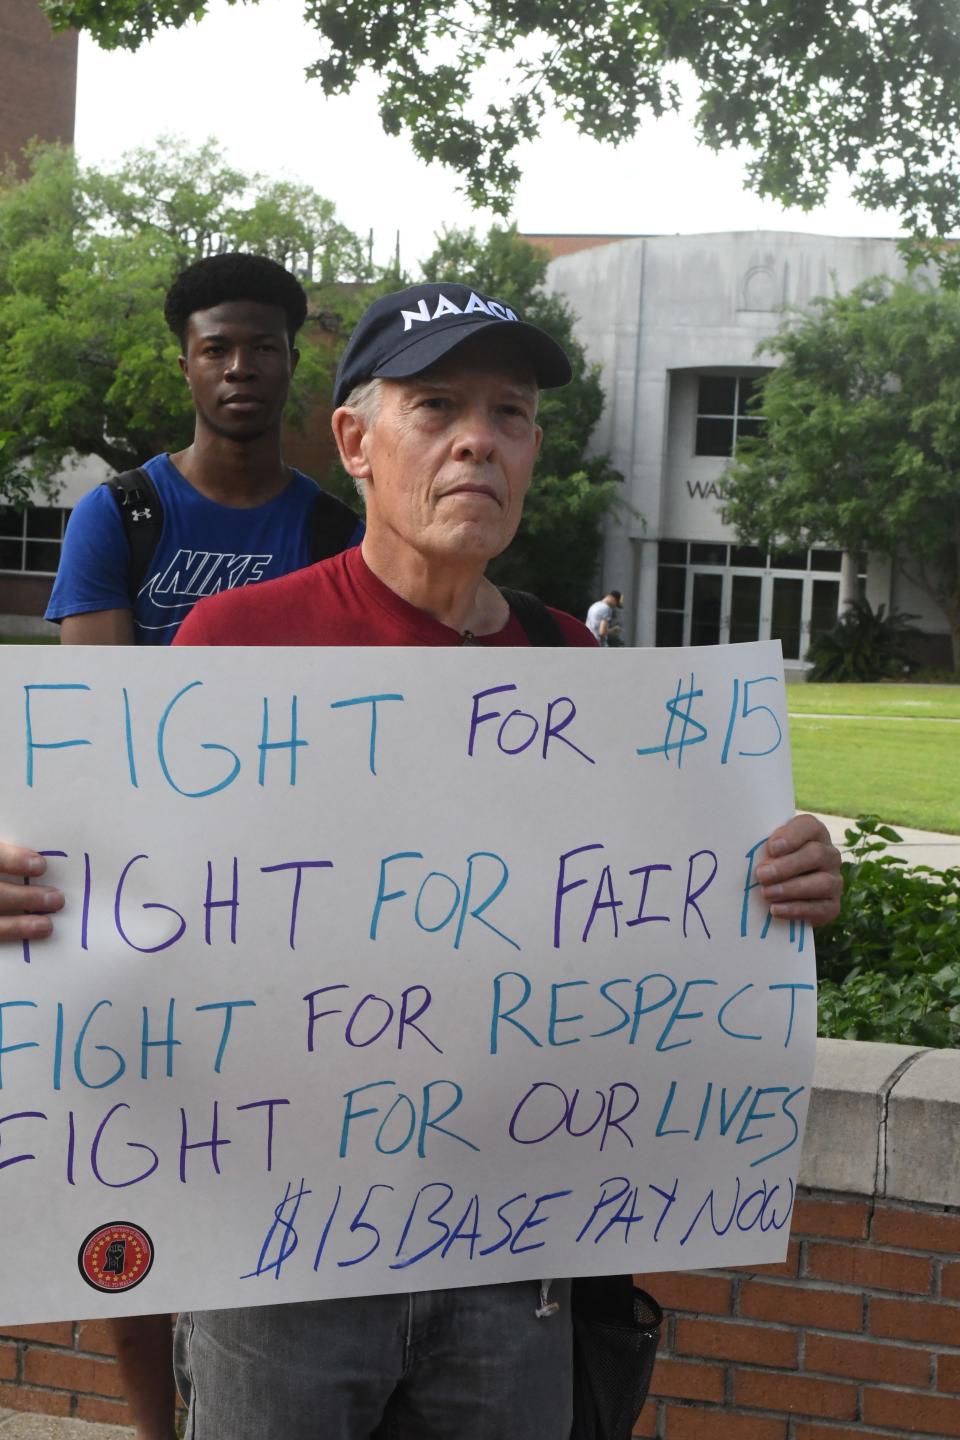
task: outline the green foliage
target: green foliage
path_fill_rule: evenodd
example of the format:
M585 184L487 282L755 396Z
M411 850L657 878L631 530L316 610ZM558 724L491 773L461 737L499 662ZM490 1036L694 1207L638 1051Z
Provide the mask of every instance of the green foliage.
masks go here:
M848 604L833 629L817 637L806 653L805 659L813 664L807 680L814 682L870 682L907 673L910 667L905 643L918 632L909 622L916 617L895 611L888 612L882 603L875 612L866 599L859 599Z
M33 151L26 181L9 172L0 187L0 495L5 503L23 503L34 486L45 490L70 453L95 454L120 471L161 450L182 448L192 438L193 410L176 361L179 346L161 317L164 292L178 269L198 257L234 247L270 254L309 282L314 306L337 344L303 345L288 412L295 422L330 386L338 354L363 309L376 295L408 282L394 272L370 279L360 242L336 222L331 204L304 187L244 176L228 166L211 142L193 153L167 140L152 151L134 152L109 174L81 170L68 150L44 146ZM584 454L604 403L599 378L572 334L573 318L564 303L543 289L547 258L508 229L495 227L484 240L469 231L445 233L423 268L425 278L463 278L504 299L559 339L571 356L576 378L561 392L544 394L540 414L547 435L520 536L494 572L501 582L533 589L555 605L582 613L591 596L602 518L619 494L619 478L604 459ZM354 501L353 485L340 473L330 487Z
M445 232L421 268L425 281L460 280L515 307L524 319L540 326L562 345L570 357L574 374L569 386L541 393L539 418L544 430L544 440L518 536L504 556L492 564L488 573L497 583L534 591L545 601L576 614L584 614L592 596L603 518L620 497L621 478L604 457L586 458L585 452L604 405L598 367L589 365L573 330L574 316L565 301L543 289L548 256L518 236L515 227L492 227L486 238L478 238L473 230Z
M615 145L634 135L644 120L679 108L678 61L693 76L698 90L697 131L711 149L741 146L754 152L747 178L757 193L809 208L824 201L831 177L838 169L852 176L854 197L867 208L898 208L909 229L948 234L960 221L957 136L960 131L960 18L953 0L748 0L709 6L698 0L610 0L601 6L578 0L421 0L415 5L383 5L382 0L303 0L304 15L320 34L320 58L307 69L329 95L350 92L362 71L377 75L381 122L389 135L406 130L418 155L456 167L472 202L506 215L520 172L515 156L519 144L536 138L546 115L559 112L583 134ZM165 27L178 28L204 15L208 0L41 0L54 27L86 29L104 48L137 48Z
M936 667L923 667L914 672L911 678L920 683L929 684L941 684L960 685L960 670L947 670Z
M908 271L911 275L923 270L936 272L938 283L944 290L952 292L960 291L960 249L956 240L935 235L912 234L898 241L898 249L905 259Z
M924 973L894 977L874 971L852 975L841 986L828 982L820 987L818 1001L818 1033L826 1037L915 1045L937 1048L957 1048L960 1043L960 964L942 966L934 975Z
M0 496L4 503L24 503L34 485L45 491L70 453L98 455L116 470L126 469L159 450L181 448L192 438L192 405L176 363L179 346L162 321L163 294L177 271L196 258L234 248L268 253L295 270L307 284L366 278L362 243L337 222L330 202L303 187L246 176L227 166L213 142L193 151L173 140L164 140L154 150L133 152L110 174L81 168L67 148L37 147L29 154L30 174L21 181L10 168L0 180ZM291 414L295 419L331 381L330 351L305 343L291 398Z
M227 250L243 250L269 256L296 273L307 284L327 284L340 279L363 279L368 273L362 241L336 220L334 204L305 185L246 174L227 164L216 142L209 140L193 151L177 138L163 137L153 149L133 150L112 173L83 172L82 183L87 203L116 236L161 236L174 246L179 268L199 258Z
M902 858L886 853L886 842L900 840L898 833L873 817L865 817L846 835L848 845L855 847L853 858L843 864L845 887L841 914L836 922L818 931L816 944L819 976L819 1034L832 1037L953 1048L960 1046L960 867L937 872L925 866L906 871Z
M724 479L725 515L743 539L765 543L776 537L796 545L821 541L857 552L868 549L887 555L943 609L953 633L955 663L960 667L960 294L878 277L848 293L818 300L811 312L793 317L759 348L783 357L762 383L757 404L765 418L764 435L743 443Z

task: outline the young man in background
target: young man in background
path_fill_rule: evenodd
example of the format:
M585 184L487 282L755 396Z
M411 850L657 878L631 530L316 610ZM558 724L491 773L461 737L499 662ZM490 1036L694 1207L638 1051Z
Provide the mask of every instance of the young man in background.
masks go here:
M182 346L179 363L195 405L194 439L182 452L153 456L121 486L105 483L81 499L70 518L46 618L60 623L62 644L168 644L198 598L288 573L359 541L364 527L355 515L282 459L281 423L299 353L294 342L307 313L307 297L296 278L269 258L229 253L199 261L177 276L167 295L163 313Z
M361 539L364 525L351 511L282 459L281 428L290 385L299 357L294 340L307 315L307 296L295 277L274 261L258 256L231 252L193 263L175 279L165 299L164 317L181 344L179 364L195 406L194 439L183 451L149 458L125 487L104 483L81 499L71 516L46 618L60 622L62 644L168 645L198 599L296 570ZM119 1318L109 1323L138 1440L174 1440L174 1393L169 1315ZM34 933L39 937L50 923L37 916Z

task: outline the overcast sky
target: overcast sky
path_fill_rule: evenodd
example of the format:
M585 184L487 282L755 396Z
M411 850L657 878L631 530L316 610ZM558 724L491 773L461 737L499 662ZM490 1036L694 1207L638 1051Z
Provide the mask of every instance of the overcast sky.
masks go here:
M487 227L491 214L472 211L459 193L454 173L416 160L406 140L384 137L377 117L375 88L366 81L349 97L330 100L302 73L317 53L316 33L302 23L303 0L262 0L252 7L215 0L203 22L162 36L136 54L100 51L87 37L81 37L75 143L84 162L106 165L130 148L151 144L163 133L180 135L193 145L216 137L238 168L305 181L334 202L341 219L362 236L373 230L375 259L384 262L391 256L399 229L402 263L410 270L431 251L433 235L444 225ZM733 152L718 156L695 143L689 118L680 116L651 123L635 141L618 149L580 139L572 128L556 120L520 155L524 177L517 194L514 218L526 232L682 233L763 228L849 235L894 235L901 232L895 214L860 210L839 182L825 207L806 214L758 198L744 189L744 164Z

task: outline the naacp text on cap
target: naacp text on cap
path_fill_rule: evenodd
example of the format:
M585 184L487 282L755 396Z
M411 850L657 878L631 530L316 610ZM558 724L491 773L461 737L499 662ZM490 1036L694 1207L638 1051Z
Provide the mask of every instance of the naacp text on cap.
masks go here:
M404 321L404 332L409 331L415 322L429 322L448 314L458 314L483 313L494 319L510 321L518 321L518 316L510 308L494 300L484 300L473 291L470 295L467 304L462 308L440 291L438 298L436 308L431 315L425 298L420 298L417 310L401 309L400 313Z

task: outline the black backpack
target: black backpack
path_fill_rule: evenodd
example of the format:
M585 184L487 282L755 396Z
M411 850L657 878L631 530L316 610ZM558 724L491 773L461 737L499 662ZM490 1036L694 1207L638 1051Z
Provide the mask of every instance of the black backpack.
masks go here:
M531 646L542 647L566 646L567 642L559 626L543 602L531 593L503 587L499 587L512 612L523 628Z
M106 482L118 506L130 552L127 582L132 607L141 588L162 533L163 509L156 487L147 473L139 468L116 475ZM317 494L310 516L310 542L311 564L331 557L346 549L360 521L353 509L317 487ZM502 593L533 646L564 646L566 642L560 629L543 603L530 593L503 588Z

